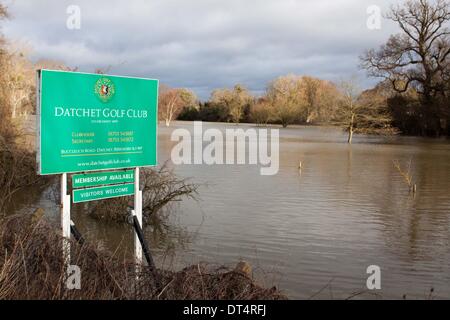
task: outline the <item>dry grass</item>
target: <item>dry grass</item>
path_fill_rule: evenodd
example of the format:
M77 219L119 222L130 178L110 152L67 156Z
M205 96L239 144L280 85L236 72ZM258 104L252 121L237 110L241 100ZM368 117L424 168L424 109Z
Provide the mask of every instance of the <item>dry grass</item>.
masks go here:
M55 228L42 218L38 219L32 215L15 215L0 221L0 299L282 299L286 298L276 288L266 289L257 285L249 274L221 267L212 267L205 264L200 264L186 268L179 272L157 270L160 286L155 285L156 281L147 267L143 267L137 276L134 263L88 244L82 245L71 242L71 263L81 268L81 290L68 290L65 284L65 269L62 257L62 240Z
M75 243L71 245L72 264L79 266L82 271L82 290L68 290L65 285L65 268L62 256L62 244L61 237L55 232L54 228L44 220L33 222L31 216L13 216L2 221L0 237L0 299L100 299L131 298L140 291L136 288L125 287L124 284L134 285L133 281L128 282L127 279L134 279L135 275L132 271L132 266L120 263L118 259L90 245L80 246Z

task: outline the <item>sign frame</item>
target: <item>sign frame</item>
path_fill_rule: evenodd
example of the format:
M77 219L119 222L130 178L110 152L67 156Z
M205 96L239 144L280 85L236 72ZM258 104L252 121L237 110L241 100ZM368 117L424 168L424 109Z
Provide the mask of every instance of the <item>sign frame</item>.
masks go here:
M71 203L75 199L74 192L77 190L84 190L100 188L112 188L127 185L133 185L133 193L124 194L98 199L90 199L90 201L126 196L133 196L134 200L134 208L131 212L134 218L135 223L134 242L134 253L136 265L136 271L139 271L142 263L143 248L141 240L139 238L138 229L142 228L142 203L143 193L140 189L139 177L140 167L153 167L158 165L158 127L159 123L158 116L159 80L147 78L102 74L88 73L46 69L45 68L36 70L36 151L37 171L38 175L60 175L61 198L60 213L60 218L64 264L67 268L71 262L71 246L70 242L72 227L75 228L75 224L71 219ZM94 86L95 94L106 104L115 93L114 82L111 86L108 82L108 77L115 78L146 80L156 81L156 89L151 93L155 95L155 100L150 101L150 103L155 103L154 107L150 104L145 104L141 112L148 111L155 117L154 138L154 145L150 145L153 151L146 155L152 157L152 164L142 164L135 162L129 163L125 166L109 166L92 168L84 168L81 170L68 170L47 172L43 173L42 166L42 91L42 78L43 72L51 72L72 73L88 75L99 77ZM73 188L72 195L68 192L68 174L88 174L91 172L102 172L107 171L111 172L112 170L126 172L130 171L133 172L134 182L117 183L101 186L78 188ZM87 201L77 201L76 203L81 203ZM69 275L69 269L67 269L67 275ZM107 87L105 91L104 85ZM121 99L127 101L123 97ZM100 79L104 77L107 79Z
M55 70L43 68L36 70L36 131L37 129L36 138L36 151L37 173L39 175L57 175L66 173L68 174L83 173L99 171L117 170L126 169L132 169L138 167L153 167L158 165L158 141L159 121L158 116L159 94L159 80L150 78L105 74L101 74L60 70ZM132 163L125 166L110 166L103 168L92 168L94 169L85 168L78 170L48 172L42 173L42 166L42 107L41 103L42 99L42 72L49 72L68 73L104 77L108 77L128 79L145 80L156 81L156 85L155 126L155 143L154 147L155 153L155 164L141 165L137 166Z

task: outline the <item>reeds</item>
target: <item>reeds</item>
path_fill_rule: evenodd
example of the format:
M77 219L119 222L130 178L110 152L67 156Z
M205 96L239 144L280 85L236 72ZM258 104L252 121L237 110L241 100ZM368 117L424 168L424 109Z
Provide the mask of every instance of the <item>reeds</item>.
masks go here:
M402 177L409 189L409 191L415 194L417 190L417 186L413 179L413 176L411 172L412 162L412 160L410 159L406 168L406 170L402 169L402 168L398 160L393 160L393 164L394 166Z

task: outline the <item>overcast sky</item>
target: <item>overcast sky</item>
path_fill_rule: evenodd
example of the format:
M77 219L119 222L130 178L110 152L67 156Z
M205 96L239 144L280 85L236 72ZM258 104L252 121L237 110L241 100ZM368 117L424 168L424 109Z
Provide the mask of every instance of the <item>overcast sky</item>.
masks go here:
M366 11L370 5L378 5L384 13L398 1L378 0L194 0L100 0L93 1L5 0L12 16L11 20L2 23L2 31L11 40L19 40L32 48L31 57L34 61L41 59L55 59L90 73L97 67L111 66L110 74L158 78L161 82L177 87L186 87L193 90L203 99L208 98L212 89L220 87L230 87L237 83L243 84L257 94L261 93L272 78L289 73L306 74L335 81L358 73L363 88L372 85L375 81L365 77L365 73L358 70L358 57L365 49L378 46L398 29L383 18L380 30L369 30L365 24L369 16ZM69 16L66 12L68 5L78 5L81 10L81 29L72 31L65 26Z

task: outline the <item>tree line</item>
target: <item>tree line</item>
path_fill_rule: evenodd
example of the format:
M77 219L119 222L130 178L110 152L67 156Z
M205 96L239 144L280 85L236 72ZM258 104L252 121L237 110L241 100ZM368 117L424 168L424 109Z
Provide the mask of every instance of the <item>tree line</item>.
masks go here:
M348 132L350 143L354 132L400 132L404 134L428 136L450 135L450 31L448 27L450 12L449 0L409 0L391 8L386 17L398 25L399 33L391 35L384 44L377 48L367 50L360 56L360 66L369 76L378 78L379 82L375 87L365 90L358 89L358 81L350 77L336 83L306 75L288 74L269 81L263 94L256 96L241 83L229 88L220 88L213 91L207 101L200 101L194 92L186 88L172 88L162 84L159 93L159 118L168 126L173 119L229 122L233 123L248 122L260 125L279 124L286 127L292 124L340 125ZM34 63L30 62L23 48L15 47L1 36L0 43L0 80L2 84L0 91L0 115L3 120L35 112L35 70L40 68L57 69L72 71L78 70L55 61L43 60ZM0 6L0 20L9 17L4 6ZM97 73L106 73L107 69L96 69Z
M165 101L165 92L161 92L160 103L161 116L168 126L173 119L231 122L249 122L264 125L269 123L280 124L285 127L291 124L327 124L343 126L349 134L350 143L354 132L399 132L412 135L433 136L450 135L450 32L448 25L450 18L449 0L411 0L392 7L385 17L398 25L400 32L390 36L386 43L375 49L370 49L360 56L360 66L369 76L379 78L379 83L373 88L363 91L358 88L357 81L351 78L336 83L312 77L291 74L279 77L269 82L263 95L254 97L249 90L239 83L231 88L215 89L208 100L200 103L193 92L189 92L190 96L189 100L179 99L178 103L170 105L171 112L169 119L163 114L168 107ZM183 92L187 89L171 89L172 94L178 90Z
M258 125L279 124L283 127L293 124L302 124L333 125L340 126L348 131L350 143L354 132L375 133L392 133L396 131L392 124L393 118L387 102L390 92L385 84L381 84L372 89L361 91L358 87L356 79L352 78L342 81L337 84L309 76L302 76L291 74L271 80L263 96L254 97L248 89L239 84L232 88L218 89L213 91L209 100L201 103L196 97L194 93L185 89L173 89L161 92L159 102L160 117L168 126L173 119L184 120L194 120L239 123L241 122L254 123ZM173 97L178 90L181 94L176 103L168 104L169 96ZM181 98L187 94L189 98Z

